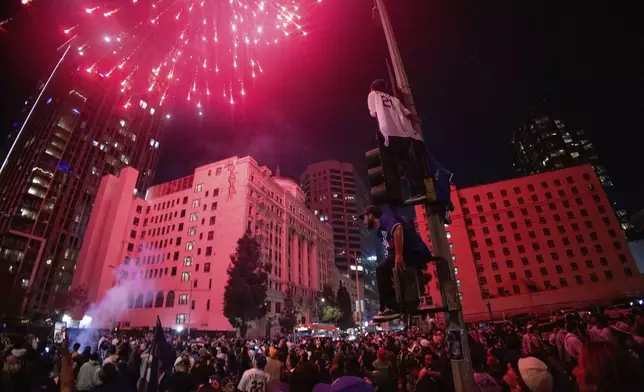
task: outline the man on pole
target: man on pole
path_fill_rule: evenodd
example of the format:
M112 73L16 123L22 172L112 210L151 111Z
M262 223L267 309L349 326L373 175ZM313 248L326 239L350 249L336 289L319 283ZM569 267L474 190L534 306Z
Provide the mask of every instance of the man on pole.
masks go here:
M419 120L395 97L386 92L386 83L382 78L372 82L370 94L368 96L368 105L371 116L378 120L379 128L378 138L388 152L393 162L402 172L410 185L411 197L406 200L407 203L415 203L423 201L427 196L426 188L424 182L427 164L426 151L422 135L418 133L412 124L412 120L418 122Z
M366 227L371 230L376 229L379 237L383 242L385 249L385 257L376 268L376 276L380 302L380 312L373 318L376 323L401 318L400 305L397 301L393 281L393 268L403 269L409 266L422 270L425 264L430 261L431 254L427 246L416 232L413 226L391 212L384 212L377 206L372 205L365 208L360 217Z

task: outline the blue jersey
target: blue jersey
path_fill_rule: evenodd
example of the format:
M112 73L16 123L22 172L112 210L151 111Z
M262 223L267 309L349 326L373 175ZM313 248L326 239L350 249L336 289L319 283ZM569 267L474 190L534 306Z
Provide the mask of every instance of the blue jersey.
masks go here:
M414 228L412 224L406 222L401 218L392 213L387 212L383 212L379 220L380 224L378 231L378 237L382 240L386 257L392 255L396 252L393 233L397 226L403 227L403 248L402 252L405 263L408 259L413 265L416 262L427 262L431 255L427 246L422 240Z

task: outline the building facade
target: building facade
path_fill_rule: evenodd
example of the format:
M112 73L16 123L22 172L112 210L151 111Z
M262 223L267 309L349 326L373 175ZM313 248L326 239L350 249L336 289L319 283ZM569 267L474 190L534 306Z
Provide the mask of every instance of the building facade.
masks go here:
M314 320L317 315L319 293L326 282L337 287L337 282L330 281L334 276L332 230L307 209L304 203L304 194L298 185L290 179L272 176L271 171L249 157L227 159L197 168L192 175L149 188L145 199L134 197L133 193L139 173L131 168L124 169L118 177L110 175L103 178L82 248L73 286L88 288L89 302L95 304L89 312L100 327L117 321L124 328L153 326L158 315L164 326L219 331L232 329L223 312L223 295L228 276L227 271L238 240L249 230L261 243L262 261L272 263L268 284L267 316L255 324L250 334L264 335L268 325L277 331L277 320L282 312L286 289L292 288L299 322L304 323ZM101 315L115 315L110 319L95 319Z
M602 186L606 191L613 202L612 206L623 230L630 236L633 227L628 217L627 211L619 207L614 195L614 185L592 142L585 131L581 128L576 126L547 102L543 102L531 113L526 122L513 132L511 143L513 158L513 167L522 175L530 175L585 164L591 164L596 173Z
M613 299L644 295L644 286L625 236L612 210L600 179L591 165L585 165L459 190L453 189L452 198L455 207L452 224L446 228L465 317L470 320L480 320L489 318L488 306L494 317L527 312L545 312L563 307L610 304ZM431 247L426 216L422 208L417 206L417 219L420 235ZM427 288L435 303L441 303L434 266L430 266L431 280Z
M327 160L307 166L299 181L306 195L306 205L311 210L324 222L332 227L334 245L336 250L335 264L347 285L356 312L356 302L359 294L355 286L355 273L357 268L361 287L360 292L360 298L362 311L367 313L364 318L370 317L373 312L378 310L376 305L378 297L375 282L375 265L373 261L376 257L377 244L375 235L366 230L360 221L359 215L369 203L369 198L365 187L352 164L333 160Z
M22 311L48 311L68 293L88 220L102 176L119 173L127 165L137 168L142 174L134 185L138 192L144 192L151 184L159 152L159 142L166 119L142 99L136 107L125 109L122 95L118 94L115 80L101 79L98 74L81 71L73 56L62 57L47 81L40 86L36 95L25 102L25 118L18 126L18 132L12 132L0 173L0 273L8 275L12 295L23 297Z

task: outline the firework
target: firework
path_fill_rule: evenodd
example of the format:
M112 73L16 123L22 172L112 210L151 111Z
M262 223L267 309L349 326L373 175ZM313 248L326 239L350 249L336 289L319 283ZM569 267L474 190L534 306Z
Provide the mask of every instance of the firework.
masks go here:
M310 14L321 0L100 0L93 3L83 2L83 6L68 15L69 24L60 31L64 39L74 48L86 71L100 78L117 78L119 90L124 96L125 108L130 107L132 101L141 97L159 107L174 104L191 106L202 116L207 105L217 101L232 105L244 99L255 81L263 72L261 61L285 38L306 36L304 17ZM224 91L223 97L211 91ZM27 2L31 6L38 3Z

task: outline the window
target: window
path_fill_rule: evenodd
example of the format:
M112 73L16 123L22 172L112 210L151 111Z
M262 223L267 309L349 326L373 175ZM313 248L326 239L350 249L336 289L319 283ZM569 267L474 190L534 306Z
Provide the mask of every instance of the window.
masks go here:
M576 275L575 278L577 284L579 285L583 285L583 279L580 275Z
M519 294L520 292L520 287L516 284L512 286L513 291L515 294Z
M200 199L195 199L194 201L193 199L192 206L194 208L199 207L200 203Z
M503 232L504 229L502 224L498 224L496 227L498 232Z
M492 210L496 210L497 208L497 204L493 202L490 204L490 206Z
M209 311L210 309L210 299L208 299L207 302L206 306L206 310Z
M571 262L570 265L571 265L571 269L574 271L578 271L578 264L575 262Z
M487 227L483 227L483 234L487 234L485 235L489 234L489 228Z
M608 265L607 258L605 257L600 257L600 263L602 266L606 266Z
M587 248L585 247L581 247L580 250L582 255L584 256L588 255L589 252Z
M557 261L559 260L558 253L556 252L552 252L551 255L552 260Z
M488 253L489 258L494 259L495 257L495 251L493 250L489 250Z
M480 223L482 224L486 223L486 218L485 216L481 216L480 218L479 216Z
M518 226L516 222L511 222L511 228L515 230L518 229Z
M540 249L539 244L535 242L536 243L532 243L533 250L538 251Z
M580 244L584 243L584 240L583 235L579 234L580 235L576 235L576 240L578 244Z
M626 264L627 262L627 258L625 254L619 254L619 259L621 264Z
M171 276L176 276L177 271L177 267L172 267L171 272Z
M493 198L493 193L491 192L487 192L487 195L486 193L488 200L492 200L494 197Z
M563 277L560 277L559 280L560 284L562 287L566 287L568 286L567 279Z
M514 235L514 239L517 241L521 241L521 237L520 233L515 233Z
M538 202L538 196L536 194L532 194L534 195L531 195L531 200L534 202Z
M624 267L624 272L626 276L631 277L633 276L633 272L632 272L631 268L627 267L625 269Z
M189 220L192 222L197 221L198 219L199 213L197 212L193 212L195 213L191 213Z
M503 248L503 253L504 255L509 256L510 254L509 248Z
M533 276L531 271L530 270L526 270L524 271L526 279L531 279L532 277Z
M193 250L194 246L194 241L188 241L190 242L186 242L186 247L185 247L187 251L189 251Z
M556 205L553 203L549 203L549 208L552 210L556 210Z
M492 246L492 239L488 238L485 239L486 245L491 246Z
M547 222L545 217L544 216L540 216L539 219L539 223L542 224L546 224Z
M184 266L188 266L192 265L192 257L190 256L186 256L185 258L184 256L184 260L183 264Z
M508 268L512 268L514 267L513 262L512 260L506 260L506 264Z
M543 211L542 207L541 206L537 206L536 205L535 210L538 213L542 213Z
M154 293L151 291L149 291L146 296L145 305L146 308L151 308L153 305Z
M511 204L510 203L508 200L504 200L503 203L504 203L504 207L510 207Z
M568 258L572 258L574 257L574 253L573 250L569 249L565 251L567 252L566 253Z
M188 235L191 236L196 234L197 230L196 226L193 226L188 228ZM178 245L181 243L176 244Z
M210 246L206 247L205 255L207 256L211 256L212 254L212 248L213 247Z
M557 186L561 186L561 181L559 179L555 179L554 181L554 185Z
M549 248L554 248L555 246L555 244L553 240L547 240L547 244Z
M175 324L181 325L185 324L186 316L186 314L177 314L175 322L177 323Z
M183 272L181 276L181 280L185 282L190 280L191 275L190 272Z
M550 236L551 234L550 230L548 228L544 228L543 231L544 235L546 236Z
M276 302L275 305L275 313L281 313L281 309L282 305L280 302Z
M548 184L544 181L543 180L540 184L543 189L547 189L548 188Z
M614 244L613 245L616 250L621 250L622 248L622 244L620 242L616 241L612 243Z
M561 234L565 233L565 229L563 225L559 225L558 228L559 233L563 233Z
M603 249L601 245L600 244L596 244L595 247L596 252L601 253L603 252Z
M510 279L513 280L517 280L517 274L514 272L510 272Z
M204 266L204 273L206 273L210 272L210 269L211 263L205 263Z
M536 233L533 231L529 231L529 237L532 239L536 238Z
M174 306L175 296L175 295L174 291L169 291L166 297L166 302L165 307L169 308Z
M520 187L514 187L513 189L515 194L520 194L521 192Z
M502 197L507 197L507 191L505 190L501 190L500 193Z
M556 265L555 268L557 273L559 274L563 273L563 269L561 265Z
M579 231L579 225L576 223L572 223L571 226L574 231Z
M517 248L520 254L521 253L525 253L525 249L523 245L519 245L518 247L517 245Z
M186 305L188 302L188 294L180 294L179 296L178 305Z
M497 213L495 213L494 212L493 217L495 221L499 221L500 219L500 215Z
M610 270L605 270L604 272L606 277L608 280L612 280L614 276L613 275L612 271Z
M521 260L523 265L525 266L529 265L529 261L527 257L522 257Z
M211 211L215 211L217 210L218 202L213 202L215 203L212 203L211 207Z
M491 265L492 265L492 269L495 271L497 271L499 269L498 264L497 262L492 262Z
M202 191L203 187L203 184L197 184L195 187L195 192L198 192Z
M188 203L188 196L185 196L183 199L182 203L184 204L184 205Z
M525 208L521 208L521 212L523 216L527 216L528 214L528 210Z
M498 274L494 276L495 278L495 280L497 283L501 283L502 282L502 278L501 275Z
M480 202L480 196L478 195L474 195L474 201L476 202Z
M543 276L547 276L548 274L547 268L545 267L541 267L540 270L541 275Z
M479 281L480 285L486 285L487 283L487 278L485 276L481 276L480 278L479 276Z

